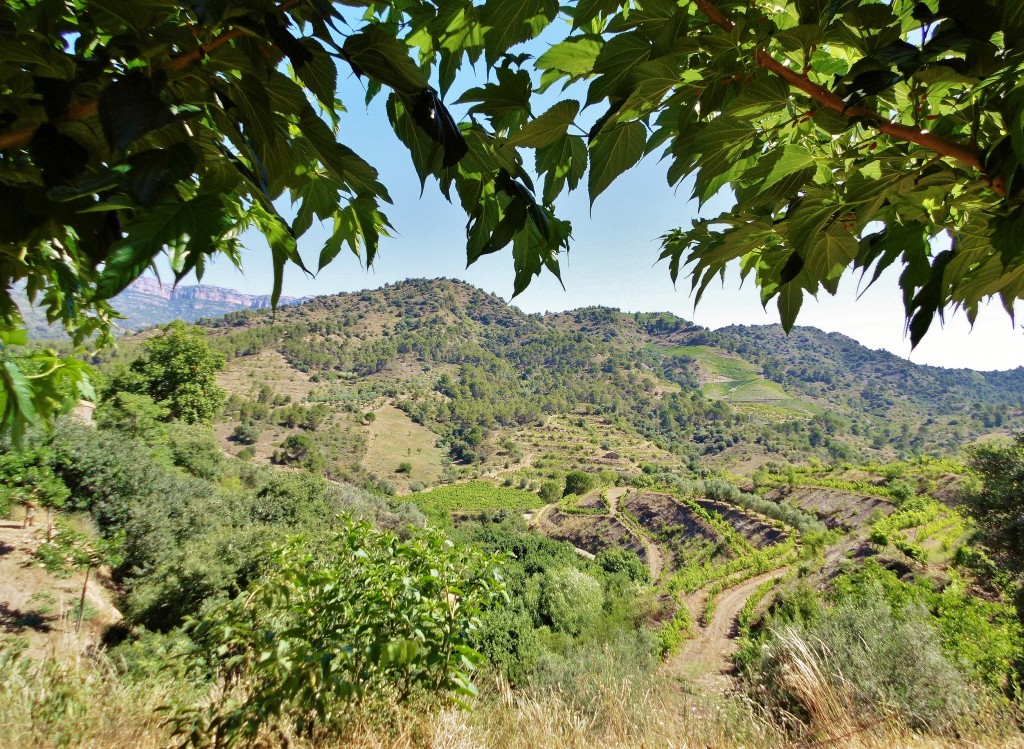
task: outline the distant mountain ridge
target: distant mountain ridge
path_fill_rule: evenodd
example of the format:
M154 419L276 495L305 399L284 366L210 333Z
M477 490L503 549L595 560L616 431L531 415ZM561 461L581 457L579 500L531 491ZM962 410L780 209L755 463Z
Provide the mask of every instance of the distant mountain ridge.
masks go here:
M175 286L161 283L158 279L150 276L143 276L136 280L116 299L121 303L131 296L138 297L142 302L158 298L179 306L198 305L205 303L230 305L237 309L263 309L271 306L271 295L250 295L235 290L217 286L200 284L196 285ZM293 304L300 300L292 297L282 297L281 304Z
M135 331L180 319L187 322L194 322L200 319L218 317L231 312L270 308L271 295L248 295L236 290L205 284L176 286L171 283L164 283L152 276L142 276L113 300L113 306L126 317L118 324L124 331ZM57 326L49 326L42 312L29 306L21 294L17 301L27 321L31 338L41 340L65 337ZM282 297L279 304L285 306L301 303L304 298Z

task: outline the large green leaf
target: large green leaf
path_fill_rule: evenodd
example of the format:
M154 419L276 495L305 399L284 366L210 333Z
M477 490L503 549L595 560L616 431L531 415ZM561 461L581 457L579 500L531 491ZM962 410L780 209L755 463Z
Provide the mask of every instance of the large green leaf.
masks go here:
M536 60L536 67L541 70L556 70L575 76L584 76L592 72L598 56L602 49L602 43L596 39L586 38L572 38L551 46Z
M569 100L558 102L541 115L523 126L516 134L509 138L508 142L512 145L539 148L553 144L565 136L569 127L574 121L579 112L580 106L576 101Z
M343 53L356 72L388 86L397 92L412 95L416 94L428 86L427 76L415 63L409 55L409 48L381 26L376 24L369 24L358 32L347 37L342 48Z
M230 224L223 211L220 196L201 194L187 201L166 202L139 213L132 221L125 225L126 237L115 245L97 281L95 296L96 300L113 298L141 274L164 248L173 243L180 243L184 255L195 257L212 254L218 250L217 241Z
M590 147L590 171L588 185L591 204L619 175L639 162L644 155L647 139L646 130L640 122L631 122L619 125L604 132L595 138Z
M500 57L516 44L536 37L557 15L559 8L558 0L517 0L513 3L506 0L488 0L480 10L480 19L485 28L484 37L486 43L485 58L488 67L494 66Z

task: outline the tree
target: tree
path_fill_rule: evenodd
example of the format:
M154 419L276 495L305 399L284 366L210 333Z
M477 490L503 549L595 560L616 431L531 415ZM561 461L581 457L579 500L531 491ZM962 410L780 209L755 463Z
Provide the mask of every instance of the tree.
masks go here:
M579 471L572 471L566 475L563 495L567 496L571 494L579 496L583 496L593 488L594 484L594 477L590 474Z
M62 0L0 8L5 37L0 76L6 95L0 129L0 204L8 208L0 233L0 333L15 333L21 324L9 291L18 282L81 343L95 333L108 342L113 310L108 301L165 251L179 279L219 252L241 265L240 230L255 227L268 241L275 271L272 299L278 301L284 265L301 262L296 243L316 219L334 227L319 256L321 268L347 246L371 264L389 224L380 207L390 199L374 168L339 141L338 65L366 80L367 101L386 92L388 117L423 183L429 176L467 211L467 260L512 246L517 294L545 267L555 275L572 227L553 211L557 196L586 182L592 202L623 172L654 151L664 152L672 186L689 177L700 203L727 189L736 201L730 211L665 235L663 255L674 279L688 266L697 297L733 261L756 280L765 303L776 298L783 326L791 328L806 293L833 292L850 266L874 278L898 261L910 336L915 345L945 309L963 307L972 321L981 300L998 295L1008 310L1024 293L1024 7L1016 0L714 0L482 1L332 3L325 0L242 0L228 4L139 0L127 11L108 0ZM47 385L50 373L31 382L12 374L22 365L3 347L5 426L35 417L30 395ZM489 80L461 92L465 116L458 124L443 102L463 68L484 60ZM570 32L535 59L509 51L536 38L561 14ZM560 83L568 94L542 112L534 112L535 97ZM290 223L276 209L285 196L298 206ZM77 389L84 373L60 372Z
M155 403L166 407L168 417L189 423L210 422L223 406L225 392L217 385L215 374L224 367L224 357L211 351L201 329L175 320L163 328L162 333L146 340L143 345L144 354L114 375L107 390L108 397L122 391L148 395Z
M969 467L981 478L982 485L962 493L963 510L978 523L981 542L1001 566L1024 579L1024 434L1018 434L1012 443L1000 444L981 444L971 449Z

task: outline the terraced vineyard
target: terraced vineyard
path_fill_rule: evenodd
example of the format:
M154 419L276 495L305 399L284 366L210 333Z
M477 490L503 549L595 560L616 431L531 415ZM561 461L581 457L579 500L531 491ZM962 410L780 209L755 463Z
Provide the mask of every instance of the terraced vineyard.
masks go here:
M411 495L412 500L430 519L443 524L450 524L452 512L476 512L501 509L510 511L523 512L540 508L545 504L536 493L508 487L499 487L484 481L473 481L439 488Z
M787 392L782 386L765 378L755 365L711 346L697 345L670 348L665 353L692 359L697 363L700 373L701 388L706 396L727 401L734 404L762 404L787 412L811 415L820 412L820 408Z

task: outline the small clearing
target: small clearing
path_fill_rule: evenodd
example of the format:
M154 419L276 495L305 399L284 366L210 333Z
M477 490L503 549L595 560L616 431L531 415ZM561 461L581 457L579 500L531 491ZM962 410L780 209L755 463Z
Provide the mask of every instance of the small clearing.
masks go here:
M218 373L217 378L218 385L229 392L244 396L253 396L264 385L269 385L275 394L290 396L293 402L303 402L309 394L316 386L310 380L308 375L296 369L277 350L267 349L253 355L240 357L230 361L223 372Z
M437 435L421 425L415 423L402 411L389 403L373 411L375 418L367 427L367 447L363 462L364 467L373 474L398 486L400 492L407 492L411 483L418 482L428 484L436 482L442 473L442 460L445 451L436 446ZM408 473L399 473L398 468L407 463L411 469Z

